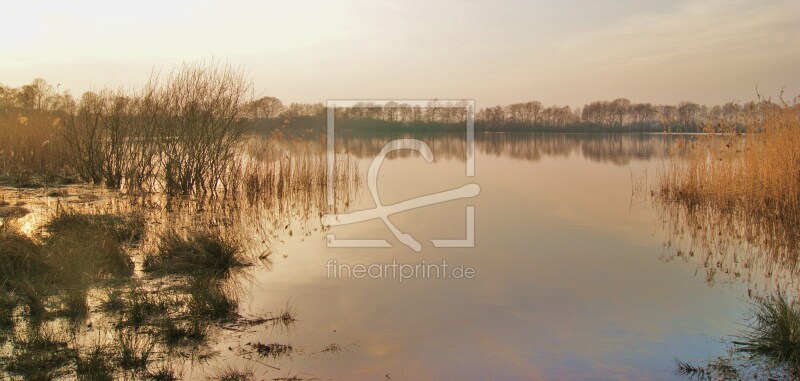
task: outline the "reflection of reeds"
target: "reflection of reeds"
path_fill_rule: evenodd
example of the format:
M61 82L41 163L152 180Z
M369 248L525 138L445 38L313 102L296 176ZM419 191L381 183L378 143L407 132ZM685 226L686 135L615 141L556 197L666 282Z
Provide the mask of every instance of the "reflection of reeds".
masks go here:
M191 296L188 306L190 317L197 319L205 319L214 321L221 320L233 317L238 308L238 302L235 291L229 287L230 285L220 279L199 277L192 280L192 282L189 287L189 292Z
M241 193L249 200L282 199L288 198L292 199L311 200L310 195L323 193L327 184L328 165L324 150L309 141L292 141L287 144L272 139L252 138L246 141L241 171L235 175L241 178ZM340 155L333 165L334 185L337 190L344 194L359 180L357 164L347 155Z
M291 345L275 343L270 343L266 344L259 342L252 343L247 343L253 351L262 357L270 357L274 359L291 354L294 349Z

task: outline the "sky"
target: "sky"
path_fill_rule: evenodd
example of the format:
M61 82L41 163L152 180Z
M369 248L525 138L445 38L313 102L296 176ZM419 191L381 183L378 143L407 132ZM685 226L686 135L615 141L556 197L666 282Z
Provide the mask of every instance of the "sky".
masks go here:
M476 99L477 108L536 99L547 105L579 106L595 100L624 97L636 102L675 103L685 100L708 104L753 100L759 94L775 97L784 89L786 99L800 94L800 0L724 1L720 0L676 1L633 0L615 1L361 1L142 1L118 3L103 1L33 2L2 2L3 20L0 24L0 83L18 87L40 77L76 94L105 87L134 88L144 83L154 71L164 73L185 62L217 60L241 68L252 81L255 96L276 96L286 102L323 102L327 99Z

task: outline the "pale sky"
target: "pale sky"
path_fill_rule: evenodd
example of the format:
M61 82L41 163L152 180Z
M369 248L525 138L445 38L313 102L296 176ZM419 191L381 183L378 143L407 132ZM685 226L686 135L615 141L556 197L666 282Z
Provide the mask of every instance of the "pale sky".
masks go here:
M125 2L95 1L54 2L50 4L16 1L0 4L4 20L0 24L0 83L18 87L39 76L76 94L103 87L134 87L143 83L154 68L164 72L185 61L216 59L244 68L258 95L274 95L287 102L323 102L327 99L356 98L471 98L481 107L535 99L548 104L579 106L594 100L626 97L636 102L675 103L685 99L708 104L754 100L757 86L764 95L775 96L785 85L788 98L800 95L800 0L727 1L715 0L685 1L640 0L610 1L367 1L198 1L176 2L162 0Z

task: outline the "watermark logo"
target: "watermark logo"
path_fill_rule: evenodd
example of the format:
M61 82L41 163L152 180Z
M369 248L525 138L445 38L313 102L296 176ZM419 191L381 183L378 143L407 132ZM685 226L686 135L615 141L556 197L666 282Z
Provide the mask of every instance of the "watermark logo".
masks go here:
M398 139L387 143L372 161L369 167L367 179L368 188L375 204L374 208L339 214L327 214L323 216L323 225L330 226L352 224L375 219L381 219L398 241L417 252L422 252L422 243L409 234L402 231L389 220L389 216L400 212L455 200L476 197L480 192L480 186L473 182L461 187L419 197L389 205L384 205L379 196L377 183L379 170L386 156L391 152L398 150L413 150L418 152L427 163L433 163L433 152L425 142L417 139ZM328 100L326 104L327 114L327 199L329 207L334 205L335 135L335 108L372 107L397 107L401 105L415 107L455 107L464 108L466 112L466 177L475 177L474 146L474 100ZM465 238L453 239L431 239L433 246L439 248L472 248L475 244L475 205L468 205L466 209L466 225ZM327 237L327 246L341 248L377 248L394 247L391 243L382 239L339 239L330 233Z

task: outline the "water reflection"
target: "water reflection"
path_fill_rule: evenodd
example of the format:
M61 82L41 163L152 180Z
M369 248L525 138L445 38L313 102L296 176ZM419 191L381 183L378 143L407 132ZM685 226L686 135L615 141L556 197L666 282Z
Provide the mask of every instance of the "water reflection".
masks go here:
M668 262L676 259L695 263L709 284L742 280L748 285L748 296L769 295L777 291L781 291L796 294L799 289L797 280L800 273L798 265L798 231L794 227L788 226L780 221L772 220L704 207L660 200L655 203L665 235L665 242L671 248L664 257Z
M619 165L625 165L635 160L649 160L667 157L673 142L683 137L666 134L547 134L525 133L477 133L475 137L476 150L479 154L536 161L548 156L565 157L576 154L592 161L601 162L609 162ZM354 155L359 158L372 157L386 144L387 139L416 138L426 142L439 159L462 159L466 157L465 135L461 134L425 134L371 135L337 135L337 148ZM407 157L414 154L410 152L399 152L397 157Z

